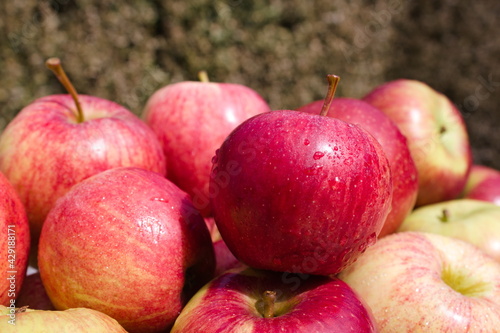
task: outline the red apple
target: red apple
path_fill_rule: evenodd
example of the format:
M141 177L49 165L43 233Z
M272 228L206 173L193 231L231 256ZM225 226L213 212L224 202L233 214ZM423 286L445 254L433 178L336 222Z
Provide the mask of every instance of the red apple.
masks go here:
M51 58L46 63L55 70L72 95L52 95L38 99L23 109L8 125L0 137L0 169L13 185L25 206L30 224L33 246L35 251L43 221L57 199L67 192L72 186L93 175L108 169L123 166L134 166L165 174L166 162L160 145L155 135L149 127L130 111L113 102L96 97L83 95L77 96L60 66L59 60Z
M2 277L0 280L0 305L12 307L16 307L15 301L18 296L26 274L30 247L30 241L29 226L25 210L15 190L3 174L0 171L0 251L4 254L0 263L0 269L2 273Z
M500 205L500 171L486 166L475 164L477 165L472 165L470 173L462 195L463 198L473 199L491 202L497 205Z
M369 246L374 243L389 212L392 195L392 183L388 161L379 143L363 129L335 118L288 110L279 110L258 115L242 123L227 138L216 153L210 183L215 221L222 237L233 254L241 261L252 268L323 275L336 274L353 262Z
M19 296L16 300L16 307L20 308L26 306L32 309L43 310L56 310L46 292L41 279L39 272L33 274L27 275L23 282L22 289Z
M393 186L392 207L390 212L379 235L380 238L395 231L405 218L412 210L416 202L418 187L417 169L409 151L406 138L402 135L397 126L382 112L371 105L363 101L351 98L337 98L332 101L327 115L356 125L361 127L375 137L382 147L388 159L391 169ZM318 114L321 110L324 101L320 100L307 104L297 110L314 114Z
M100 312L86 308L79 308L69 309L65 311L51 311L35 310L27 308L10 309L0 305L0 331L3 333L63 333L127 333L123 327L114 319Z
M394 333L443 332L498 332L500 325L500 264L473 245L454 238L418 232L398 232L381 239L361 256L358 261L340 273L339 277L350 285L367 304L371 309L381 332Z
M348 285L338 279L318 276L303 276L265 271L256 271L248 269L244 271L228 272L220 276L201 289L189 302L178 317L171 332L175 333L202 332L206 333L243 332L313 332L317 333L354 332L358 333L377 332L374 319L370 311Z
M209 176L212 164L211 159L215 151L222 143L225 138L235 127L248 118L257 114L271 110L267 104L257 92L245 86L237 84L209 82L205 79L200 82L186 81L165 86L154 93L148 101L143 113L143 118L156 133L163 147L164 152L169 162L168 167L168 178L191 196L196 208L206 216L211 216L210 195L208 190Z
M193 206L188 195L160 174L138 168L114 168L89 178L76 185L60 199L49 213L41 233L39 249L39 269L43 283L52 302L57 309L88 307L105 313L116 319L128 332L164 332L170 327L185 303L198 289L212 278L215 264L213 249L209 234L201 215Z
M447 97L421 82L413 80L400 79L383 84L377 87L365 96L363 100L371 104L386 114L398 127L407 140L410 151L418 170L419 187L416 205L419 206L454 199L460 194L464 186L472 163L471 152L467 130L463 119L459 111Z

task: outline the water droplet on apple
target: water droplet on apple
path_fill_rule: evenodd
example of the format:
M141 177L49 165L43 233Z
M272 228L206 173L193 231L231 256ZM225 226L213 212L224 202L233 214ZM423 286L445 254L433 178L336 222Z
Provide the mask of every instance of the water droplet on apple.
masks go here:
M334 146L333 149L334 151L338 151L338 147L336 146Z
M318 160L322 158L325 154L323 152L317 151L316 151L313 156L314 161L315 160Z
M307 175L316 175L320 174L324 166L315 164L314 165L306 169L304 169L304 173Z
M219 152L220 149L218 149L215 151L215 155L214 155L211 160L212 164L214 164L218 162L219 156L218 158Z
M310 141L308 139L304 139L304 145L306 145L306 146L310 144Z
M374 245L376 243L377 237L375 232L371 233L373 234L370 234L366 241L367 245L367 247Z
M273 258L272 262L273 262L274 265L280 266L282 262L281 261L279 258Z
M353 162L353 158L349 157L348 158L344 160L344 164L348 166L350 166Z
M348 236L344 234L341 238L339 242L340 247L341 246L345 246L347 242L349 239L349 237Z
M157 201L161 202L168 203L168 200L165 199L161 197L154 197L149 200L153 201Z

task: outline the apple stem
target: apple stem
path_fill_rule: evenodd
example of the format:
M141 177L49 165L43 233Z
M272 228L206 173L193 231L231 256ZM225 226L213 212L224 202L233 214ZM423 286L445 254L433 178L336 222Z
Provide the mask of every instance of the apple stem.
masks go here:
M22 313L27 311L25 310L27 310L29 306L28 305L24 305L26 306L23 306L19 308L18 308L14 311L17 313Z
M273 318L274 316L274 310L276 298L276 292L267 290L266 292L265 290L262 296L264 304L263 313L264 318Z
M443 209L442 211L442 215L438 218L443 222L448 222L449 220L449 211L447 209Z
M62 67L61 62L59 58L50 58L46 60L46 65L56 76L60 82L71 96L75 103L77 111L76 118L78 123L82 123L84 120L83 112L79 101L77 92Z
M329 84L327 94L324 100L324 103L321 110L320 115L325 117L328 113L330 106L335 94L336 90L337 87L340 80L340 77L335 75L330 74L326 76Z
M203 71L199 71L198 74L199 81L200 81L205 83L210 82L208 75L206 71L202 70Z

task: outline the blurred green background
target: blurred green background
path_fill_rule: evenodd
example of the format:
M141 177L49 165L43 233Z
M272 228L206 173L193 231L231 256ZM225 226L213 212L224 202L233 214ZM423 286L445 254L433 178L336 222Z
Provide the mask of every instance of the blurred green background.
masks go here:
M499 30L500 2L495 0L467 1L463 0L421 1L402 0L342 1L324 0L310 1L298 0L252 1L248 0L188 1L56 0L46 1L24 0L20 1L2 1L0 5L0 130L27 104L39 97L64 91L51 72L45 68L44 61L51 56L60 57L67 72L79 92L109 99L124 105L139 115L148 97L157 89L167 84L185 80L197 80L197 71L206 70L212 80L240 83L255 89L268 101L272 109L293 109L324 96L326 89L325 74L338 74L342 79L336 96L360 98L378 84L397 78L419 79L447 95L461 110L467 124L476 162L500 169L500 117L498 107L500 100L500 34Z

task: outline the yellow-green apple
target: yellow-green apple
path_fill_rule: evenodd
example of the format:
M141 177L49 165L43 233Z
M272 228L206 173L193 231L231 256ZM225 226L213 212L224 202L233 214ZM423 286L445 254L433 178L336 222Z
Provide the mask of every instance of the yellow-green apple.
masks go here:
M225 138L235 127L248 118L257 114L271 110L269 106L257 92L250 88L239 84L210 82L202 76L201 82L191 81L186 81L168 85L155 92L149 99L143 111L143 118L158 136L168 161L168 178L190 195L196 208L206 216L211 216L210 197L208 190L209 176L212 164L211 159L215 151L221 144Z
M454 199L460 194L464 186L472 163L471 150L467 130L462 115L449 99L426 84L415 80L399 79L380 85L366 95L363 100L371 104L389 116L407 139L408 145L418 171L419 187L416 205L419 206Z
M255 268L300 273L326 275L337 273L353 262L369 246L375 242L389 212L392 195L392 183L389 164L380 144L368 133L359 127L331 117L290 110L280 110L260 114L245 121L230 134L216 153L210 181L215 222L222 237L233 254L246 265Z
M378 325L381 333L457 332L497 332L500 325L500 264L476 247L466 242L446 236L419 232L399 232L384 237L371 247L352 265L340 273L339 277L350 285L369 306Z
M163 332L169 329L183 306L194 293L212 278L215 265L213 249L209 233L201 215L193 206L188 195L161 174L139 168L121 168L104 171L79 183L58 200L48 215L41 233L38 258L40 274L48 295L55 307L60 310L77 307L88 307L105 313L116 319L128 332Z
M490 167L476 164L473 164L466 184L463 192L461 197L486 201L488 201L500 206L500 171Z
M418 188L418 177L416 167L408 147L406 138L402 135L398 128L387 115L366 102L358 99L348 98L335 98L331 103L328 112L328 116L342 120L356 125L361 127L375 137L382 147L390 164L393 184L393 193L391 206L391 210L378 237L382 237L395 231L406 217L413 209L416 201ZM300 107L297 110L310 113L318 114L322 108L323 100L319 100Z
M48 66L53 69L71 94L46 96L36 100L21 110L5 129L0 138L0 169L13 185L25 206L29 221L34 251L44 219L56 200L69 190L73 185L99 172L116 167L125 166L134 166L165 174L166 170L166 161L157 137L143 121L126 108L111 101L92 96L78 95L64 73L58 59L52 58L47 61Z
M313 332L317 333L354 332L358 333L377 332L374 319L370 310L348 285L339 279L319 276L306 276L275 272L246 269L226 272L206 285L190 300L177 319L171 333L202 332L206 333L273 332Z
M26 276L22 285L22 288L16 301L16 307L19 308L27 306L32 309L43 310L56 310L46 292L41 279L39 271L35 273Z
M75 308L64 311L48 311L25 308L12 309L0 305L0 332L5 333L97 333L127 333L123 327L114 319L98 311L86 308Z
M471 199L457 199L448 201L419 207L408 216L400 227L398 231L419 231L433 233L456 238L466 241L475 245L498 261L500 262L500 207L494 204L489 202Z
M15 301L18 296L26 274L30 247L30 240L29 225L25 209L20 200L14 188L0 171L0 250L2 254L0 265L2 276L0 280L0 305L8 306L12 308L16 307Z

